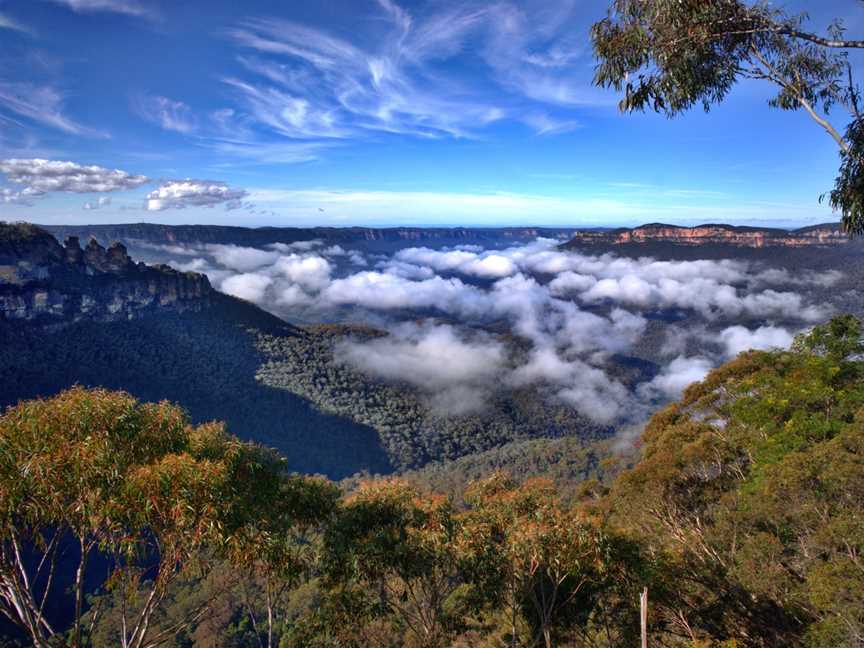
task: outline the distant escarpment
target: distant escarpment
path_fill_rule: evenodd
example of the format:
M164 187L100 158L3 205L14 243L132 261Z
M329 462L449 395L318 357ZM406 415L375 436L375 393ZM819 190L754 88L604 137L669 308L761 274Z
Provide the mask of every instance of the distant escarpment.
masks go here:
M842 232L840 223L828 223L792 230L735 226L720 224L709 224L692 227L685 227L662 224L648 224L634 228L623 228L600 231L578 231L564 247L575 247L594 244L605 245L620 245L650 243L668 243L693 246L708 245L725 245L754 248L775 247L797 248L811 246L823 246L849 243L850 238Z
M156 245L183 244L229 244L249 246L261 246L276 243L289 243L318 239L330 243L349 244L355 242L373 243L428 242L441 243L480 242L503 238L517 239L543 237L556 238L568 238L573 235L575 228L544 228L530 227L498 228L441 228L407 227L381 228L349 227L340 228L330 227L299 228L293 227L264 227L254 228L208 225L169 225L146 223L135 224L52 226L48 228L57 237L76 236L82 239L93 237L103 243L111 241L121 241L129 245L144 243Z
M0 320L56 324L83 320L104 321L130 320L146 312L162 308L179 312L201 310L208 305L213 292L207 277L200 274L179 272L167 266L150 266L132 261L122 243L113 243L106 249L93 238L82 248L77 237L70 236L62 246L47 230L30 224L9 224L0 222Z

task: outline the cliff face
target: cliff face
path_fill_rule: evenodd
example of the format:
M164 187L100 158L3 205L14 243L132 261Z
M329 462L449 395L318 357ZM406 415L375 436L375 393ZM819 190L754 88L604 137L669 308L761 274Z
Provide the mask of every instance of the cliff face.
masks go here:
M576 228L425 228L417 227L371 228L354 227L344 228L322 227L307 228L273 227L250 228L208 225L168 225L140 223L139 224L109 225L53 226L48 228L56 237L78 236L82 240L93 237L104 243L111 241L123 241L132 246L141 242L158 245L173 244L231 244L249 246L262 246L274 243L287 243L316 239L320 239L328 243L377 242L451 242L481 242L500 238L571 237Z
M784 247L793 248L810 246L844 244L849 242L849 238L842 232L839 223L832 223L791 230L731 226L727 225L704 225L693 227L684 227L660 224L650 224L630 229L626 228L604 231L589 231L577 232L567 245L592 244L617 245L645 243L670 243L695 246L713 244L722 244L741 247L761 248L766 247Z
M149 311L166 308L178 311L200 310L208 306L213 292L206 276L194 273L182 273L165 266L150 266L132 261L123 245L116 242L106 249L93 239L82 249L77 237L69 237L63 247L46 231L33 225L0 223L0 320L59 324L83 320L111 321L133 319Z

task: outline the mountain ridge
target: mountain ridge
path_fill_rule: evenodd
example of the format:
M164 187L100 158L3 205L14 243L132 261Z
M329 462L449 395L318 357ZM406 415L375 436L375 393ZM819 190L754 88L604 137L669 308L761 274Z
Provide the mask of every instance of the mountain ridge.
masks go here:
M47 230L59 238L67 236L77 236L82 240L92 237L105 244L114 241L122 241L128 245L142 242L153 244L232 244L252 246L294 242L320 239L329 243L413 241L480 241L503 237L522 238L535 237L566 238L572 236L576 228L518 227L499 228L441 227L399 227L383 228L361 227L253 227L210 225L172 225L149 223L133 223L135 224L65 225L44 226Z
M262 246L277 243L291 243L318 239L328 243L356 243L429 242L447 244L490 241L505 238L520 239L541 237L566 239L563 248L587 244L616 245L650 243L668 243L691 246L717 244L754 248L769 247L785 247L789 248L845 244L850 240L842 230L840 223L829 222L792 229L709 223L693 226L685 226L663 223L649 223L631 228L622 228L482 227L391 227L387 228L359 227L248 227L213 225L172 225L152 223L44 226L47 230L59 238L75 236L82 240L94 238L104 245L119 240L127 245L228 244L248 246Z
M824 223L795 229L767 228L711 223L691 227L659 223L650 223L633 228L619 228L601 231L578 230L563 247L568 248L586 244L617 245L652 243L668 243L693 246L719 244L750 248L779 247L794 248L811 246L840 245L848 243L850 239L842 230L840 223Z

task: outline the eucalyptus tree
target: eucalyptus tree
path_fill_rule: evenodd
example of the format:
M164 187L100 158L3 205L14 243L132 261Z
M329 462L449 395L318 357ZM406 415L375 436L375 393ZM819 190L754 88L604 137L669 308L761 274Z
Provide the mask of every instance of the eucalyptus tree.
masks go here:
M672 117L697 105L707 109L724 100L737 82L751 78L773 84L777 90L769 105L784 110L804 110L838 145L841 162L835 185L827 196L832 207L841 213L844 227L849 234L864 234L864 168L864 120L861 112L860 91L854 77L854 51L864 48L864 40L846 38L843 22L836 19L822 34L808 29L808 15L792 13L772 3L737 0L614 0L606 17L592 26L591 35L598 63L594 83L623 93L619 108L627 112L650 109ZM834 119L845 121L845 126L834 125Z
M259 645L273 648L277 639L275 631L280 611L284 607L287 596L299 585L308 580L315 572L319 557L321 533L333 516L340 493L338 487L324 479L293 476L272 481L262 489L259 484L250 500L242 509L245 518L230 537L227 544L227 555L232 564L240 568L241 587L244 591L243 601L256 635L265 639L259 639ZM246 591L249 584L260 584L267 625L262 629L256 615L256 605Z
M174 624L154 630L150 623L172 584L204 551L213 552L230 545L264 507L260 497L267 497L283 471L282 461L270 452L234 439L217 422L191 427L184 411L168 403L140 403L126 393L74 388L50 399L23 402L0 417L0 611L24 631L35 647L88 645L88 632L99 619L99 610L86 610L87 582L94 576L91 562L97 555L101 571L107 563L110 575L102 586L119 597L121 612L115 644L128 648L154 647L204 616L207 604L200 605Z
M460 520L449 498L438 495L421 495L408 483L398 480L378 480L364 483L343 502L335 522L327 531L326 546L329 580L337 590L350 591L352 587L358 587L374 597L373 605L366 610L376 610L395 620L413 644L431 648L448 645L462 619L458 604L454 606L453 596L463 584L459 539Z
M464 553L472 557L473 580L494 607L500 606L506 613L510 627L510 646L543 646L551 648L560 640L590 642L586 629L608 584L606 576L612 560L612 544L598 524L580 511L561 504L552 481L537 478L519 485L501 472L473 484L466 496L471 508L463 527Z

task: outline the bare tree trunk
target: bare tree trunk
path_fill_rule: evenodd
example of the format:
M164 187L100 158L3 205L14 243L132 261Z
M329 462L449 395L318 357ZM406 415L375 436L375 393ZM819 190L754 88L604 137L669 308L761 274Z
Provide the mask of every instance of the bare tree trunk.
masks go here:
M266 578L266 597L268 621L267 640L267 644L268 648L273 648L273 628L274 620L272 595L269 574Z
M641 640L641 648L647 648L648 644L647 631L648 601L648 588L645 587L640 597L640 618Z
M86 538L82 536L78 538L81 553L75 579L75 610L73 636L73 644L74 648L80 648L81 644L81 619L83 602L84 584L84 578L88 560L89 548Z

